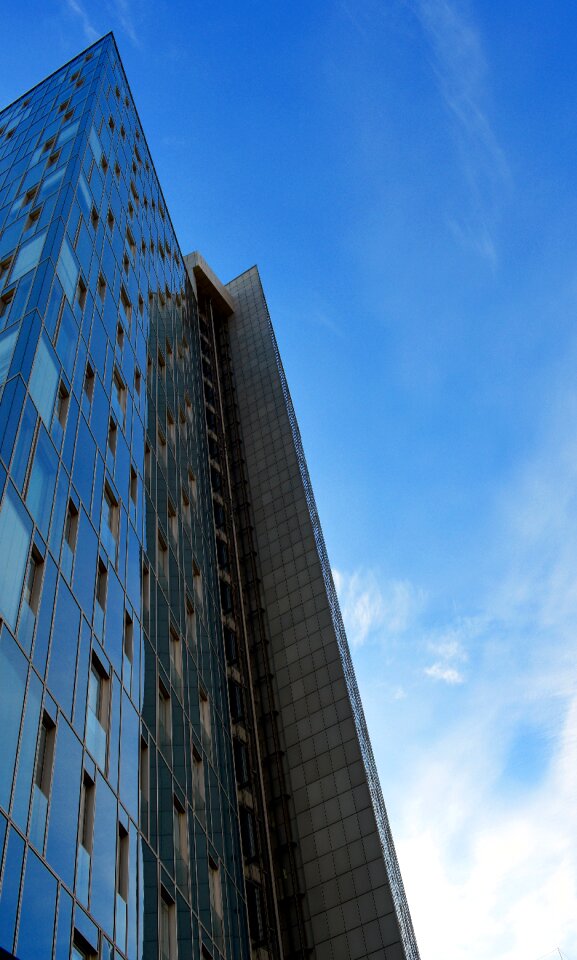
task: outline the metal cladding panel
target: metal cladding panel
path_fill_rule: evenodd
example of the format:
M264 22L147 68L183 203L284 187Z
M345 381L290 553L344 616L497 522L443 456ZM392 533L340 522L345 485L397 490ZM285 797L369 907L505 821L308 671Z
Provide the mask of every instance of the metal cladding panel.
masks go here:
M229 325L229 337L267 619L294 815L293 825L301 854L312 941L317 958L382 956L390 959L418 960L419 955L401 878L304 455L298 427L257 269L252 268L226 286L237 306Z

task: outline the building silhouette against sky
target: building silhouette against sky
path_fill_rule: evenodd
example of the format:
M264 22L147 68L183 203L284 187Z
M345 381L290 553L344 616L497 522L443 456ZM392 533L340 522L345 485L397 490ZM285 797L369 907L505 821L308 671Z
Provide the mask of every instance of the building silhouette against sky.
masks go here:
M293 409L256 267L223 286L199 254L181 255L112 35L107 36L0 113L0 731L0 949L20 958L277 958L417 960L416 946Z

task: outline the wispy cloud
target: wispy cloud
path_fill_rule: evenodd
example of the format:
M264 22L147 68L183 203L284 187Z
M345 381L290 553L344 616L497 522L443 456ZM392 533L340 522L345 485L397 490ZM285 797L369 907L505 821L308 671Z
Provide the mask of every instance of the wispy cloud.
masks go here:
M100 34L93 24L83 4L78 0L66 0L66 5L70 12L80 18L84 35L86 39L89 43L93 43L99 38Z
M135 46L139 47L143 44L140 35L136 27L134 9L130 0L109 0L108 6L111 13L118 23L120 28L133 43Z
M449 667L441 662L436 662L424 669L424 673L429 677L436 680L440 680L449 684L459 684L463 683L464 679L463 675L460 671L453 667Z
M134 45L140 47L142 43L141 38L136 28L134 8L130 0L107 0L103 7L99 10L100 16L105 15L104 24L104 29L99 29L96 25L92 5L79 0L63 0L68 11L80 20L84 36L89 43L93 43L108 30L113 26L128 37Z
M333 569L333 575L349 640L353 646L360 646L373 637L391 639L405 633L414 620L423 603L424 595L409 582L400 580L381 580L373 570L360 570L349 574Z
M412 7L422 27L432 55L431 62L443 100L453 120L463 168L470 190L470 211L449 216L449 222L454 234L463 244L475 248L481 255L493 261L497 258L495 234L499 219L503 190L511 177L506 157L491 124L488 106L488 72L480 34L472 19L466 15L457 0L412 0Z

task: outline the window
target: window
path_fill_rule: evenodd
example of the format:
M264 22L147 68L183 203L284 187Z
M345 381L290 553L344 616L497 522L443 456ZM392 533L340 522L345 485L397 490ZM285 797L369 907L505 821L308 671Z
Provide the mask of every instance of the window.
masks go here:
M175 550L178 548L178 519L175 507L169 498L167 507L168 519L168 527L170 539Z
M234 739L234 759L237 785L242 788L249 784L250 776L249 758L247 745L236 736Z
M136 518L138 503L138 474L132 465L130 468L130 484L129 488L130 496L130 515L133 520Z
M98 563L96 585L96 603L94 615L94 621L95 629L98 635L102 636L104 621L104 615L106 607L107 587L107 567L103 560L99 557Z
M150 610L150 574L148 565L143 564L142 577L142 604L144 617L148 617Z
M70 396L67 388L63 381L61 381L56 398L55 412L54 414L53 429L57 424L60 429L56 432L62 434L66 424Z
M127 293L123 286L120 289L120 305L125 316L127 329L130 330L130 323L132 316L132 305L130 301Z
M26 575L24 583L23 598L28 607L32 612L35 617L37 615L42 577L43 560L38 550L33 547L29 561Z
M118 823L117 852L117 885L116 883L117 894L126 904L128 900L129 867L129 836L127 831L121 823ZM117 935L117 941L123 943L125 939ZM117 915L117 925L118 923L118 913Z
M231 718L234 723L238 723L244 719L244 705L242 687L231 678L229 678L228 684L229 698Z
M196 477L192 470L189 467L188 472L188 482L190 493L191 502L196 506L197 498L197 482Z
M120 423L124 426L126 411L127 393L125 384L118 370L115 367L113 379L112 406Z
M136 369L135 371L134 380L135 392L139 398L141 394L141 383L142 379L140 370Z
M83 390L82 404L84 412L87 413L92 403L94 391L94 372L90 364L87 364L84 381Z
M39 221L42 209L42 206L41 206L30 212L27 218L24 229L24 233L26 233L33 229L38 222Z
M119 522L119 505L107 482L104 488L101 521L101 540L106 550L115 565L116 564L118 544Z
M185 490L183 488L182 493L182 511L184 522L189 526L191 526L191 516L190 501L188 496Z
M220 569L225 572L229 570L229 558L228 547L225 541L217 537L216 543L217 551L217 559Z
M77 291L77 300L81 311L83 312L86 304L87 294L87 287L82 277L79 277Z
M104 302L106 294L107 284L106 280L101 272L98 277L97 288L98 295L101 301Z
M210 705L206 691L201 687L199 691L200 719L201 724L202 742L207 754L211 754L211 728Z
M118 347L120 352L122 352L124 345L124 329L122 323L119 322L117 325L117 330L116 339Z
M125 684L129 687L134 654L134 633L133 620L127 611L125 611L123 646L124 672L125 680L129 681Z
M14 349L18 333L18 329L14 329L0 336L0 386L4 384L7 379Z
M142 828L146 835L148 832L148 816L149 794L149 751L147 742L141 736L140 745L140 762L139 775L140 797L140 816Z
M55 734L55 725L48 713L44 712L42 718L40 726L33 787L32 814L30 832L31 840L39 851L43 852L49 798L53 766Z
M147 442L145 446L144 457L144 472L145 482L148 488L150 488L151 474L152 461L151 456L151 450L150 446Z
M238 663L238 646L236 634L230 627L225 627L223 632L224 634L224 643L226 656L228 663L233 664Z
M184 807L176 796L174 797L173 820L173 829L175 864L175 872L177 884L186 891L188 887L189 867L189 851L187 822L186 813Z
M252 862L257 858L258 852L256 825L254 814L249 807L241 806L239 811L243 854L245 858L248 862Z
M175 904L166 890L161 885L160 908L160 956L159 960L176 960L177 956L176 923L176 919Z
M186 600L186 635L189 648L194 649L196 645L196 624L194 608L190 599L187 595Z
M15 293L15 289L11 289L0 297L0 319L2 319L2 326L5 326L7 323Z
M159 426L158 431L158 454L159 460L164 466L166 469L168 456L167 455L167 447L166 438L163 432Z
M250 935L253 941L257 944L264 943L266 935L264 918L261 886L252 881L247 881L245 885L246 892Z
M167 427L168 439L174 448L176 441L176 433L174 416L170 410L167 410Z
M209 856L209 886L212 915L213 937L218 946L222 946L223 936L223 915L222 894L220 873L218 864Z
M196 605L202 609L203 599L202 575L197 563L193 560L193 584L196 601Z
M193 787L194 809L195 813L203 823L204 821L206 806L205 779L203 762L201 756L195 748L193 748L193 767L192 771L193 779Z
M107 444L107 463L112 473L114 469L114 460L116 455L117 443L117 426L114 420L110 417Z
M159 681L158 696L158 742L161 750L169 754L171 749L171 707L170 696L168 692L161 681Z
M127 246L132 258L134 259L136 255L136 244L131 230L127 227L126 238Z
M160 530L159 529L157 540L157 562L159 578L168 579L169 568L168 567L168 549L167 544Z
M89 678L86 742L88 748L103 771L105 771L106 758L109 703L109 678L97 658L93 654Z
M75 256L65 236L63 241L58 261L57 270L58 275L70 304L74 303L75 296L77 289L79 270Z
M170 634L170 660L171 682L179 697L182 698L183 680L183 669L182 646L180 638L175 629L171 627Z
M77 536L78 524L78 509L71 499L69 500L65 522L61 564L64 572L69 580L72 573L72 568Z
M94 817L95 786L93 779L84 770L81 788L80 821L77 872L77 895L84 904L88 904L88 897L90 873L90 864L93 847Z
M54 352L45 335L43 335L39 342L29 383L29 392L45 424L49 428L51 424L55 398L59 383L59 366L56 361Z
M107 215L107 226L111 233L113 232L114 228L115 219L111 209L109 207Z

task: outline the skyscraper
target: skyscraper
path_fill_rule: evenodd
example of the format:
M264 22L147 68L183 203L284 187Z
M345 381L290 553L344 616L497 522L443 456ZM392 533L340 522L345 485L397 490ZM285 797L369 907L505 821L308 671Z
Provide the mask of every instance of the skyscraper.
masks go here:
M25 958L287 958L416 960L418 954L294 413L256 267L223 286L198 253L182 257L113 38L108 35L0 113L0 727L0 949Z

